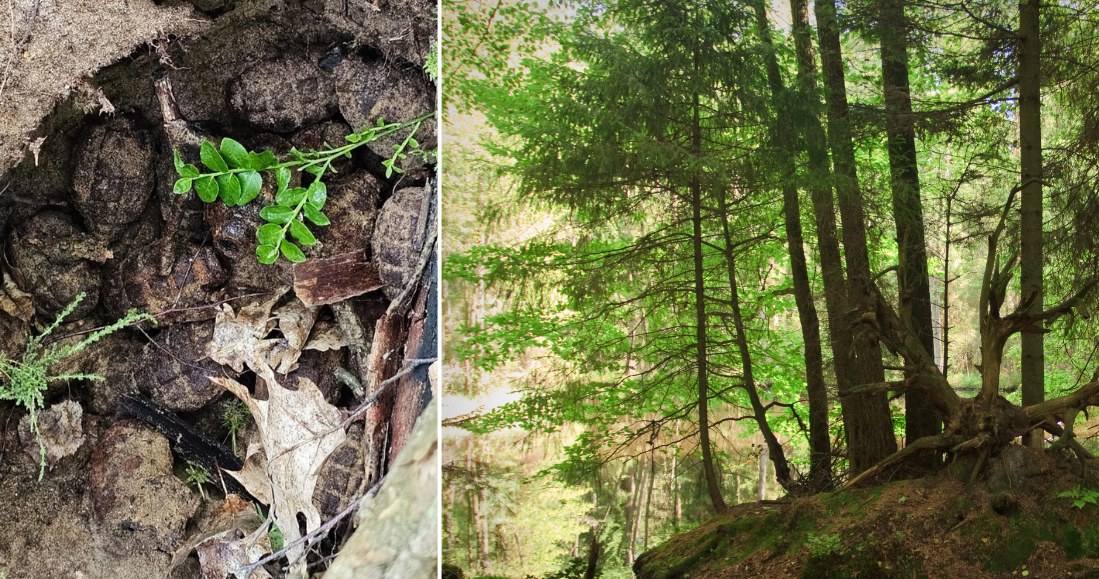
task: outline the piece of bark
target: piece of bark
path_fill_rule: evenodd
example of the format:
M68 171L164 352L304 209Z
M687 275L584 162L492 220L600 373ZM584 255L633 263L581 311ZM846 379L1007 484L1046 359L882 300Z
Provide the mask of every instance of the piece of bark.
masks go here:
M438 403L433 401L427 408L413 430L405 448L395 460L394 465L377 495L364 500L358 514L358 528L337 556L332 566L325 574L325 579L376 578L381 579L435 577L438 563L438 497L436 483L440 478L437 460L439 451L437 421Z
M307 306L312 307L336 303L384 287L375 265L365 258L362 252L354 252L325 259L314 259L295 266L293 271L295 295Z

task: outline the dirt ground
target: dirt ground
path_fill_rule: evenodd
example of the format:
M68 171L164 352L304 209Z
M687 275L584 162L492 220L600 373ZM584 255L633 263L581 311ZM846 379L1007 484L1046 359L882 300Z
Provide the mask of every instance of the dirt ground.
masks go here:
M99 374L105 381L73 379L50 384L38 422L48 443L47 470L39 481L39 449L22 406L0 401L0 578L223 577L277 548L280 539L263 526L267 517L283 524L286 543L302 535L306 557L287 571L289 553L257 567L254 576L321 575L354 531L351 512L394 466L419 414L432 398L427 372L436 352L435 309L437 304L434 157L416 153L398 163L403 172L388 175L383 163L405 134L372 143L333 164L324 209L332 225L314 228L318 244L305 248L307 263L262 265L255 259L260 206L275 202L274 179L267 175L258 201L235 208L173 193L175 148L190 163L199 163L198 140L231 137L253 151L269 149L279 156L346 144L345 137L380 120L398 122L435 111L436 86L424 69L436 29L435 2L199 0L167 1L14 0L0 30L0 238L5 243L0 292L0 354L13 361L80 294L87 296L46 342L72 343L133 311L153 314L159 321L121 329L51 369L55 373ZM280 514L269 505L281 501L277 467L257 461L293 427L261 423L292 420L294 410L308 406L327 419L331 432L311 435L332 442L303 479L298 509ZM377 285L310 305L292 288L306 285L309 269L342 259L379 276ZM393 558L434 567L435 545L426 545L419 519L406 525L416 539L402 543L431 554L431 562L395 552ZM414 134L425 152L436 148L435 120L428 120ZM240 483L220 470L228 464L273 479ZM172 125L156 83L166 81L182 124ZM239 349L229 331L253 331ZM242 427L230 428L228 416L244 411ZM201 487L194 482L197 467L212 479ZM320 420L307 415L298 430ZM341 520L318 531L320 521ZM402 537L399 521L389 537ZM196 139L179 141L179 129Z
M969 475L949 469L931 478L898 481L873 487L827 493L783 503L739 505L692 532L686 533L641 555L634 567L638 577L927 577L935 578L1060 577L1099 577L1099 525L1095 524L1096 504L1077 505L1060 494L1094 484L1093 474L1085 474L1075 456L1051 455L1013 445L992 461L986 477L970 485L963 481Z

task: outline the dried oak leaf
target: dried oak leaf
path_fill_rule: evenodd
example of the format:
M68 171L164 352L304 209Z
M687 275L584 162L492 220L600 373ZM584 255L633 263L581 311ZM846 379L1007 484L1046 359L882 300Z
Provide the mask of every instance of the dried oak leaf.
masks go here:
M216 317L213 337L207 347L207 353L213 361L230 367L238 373L243 371L245 366L265 378L264 371L273 369L280 374L287 374L294 369L318 315L318 308L310 308L295 299L272 312L273 307L286 291L282 290L269 300L246 305L237 312L227 304L220 305ZM266 337L276 328L282 333L281 337Z
M218 377L212 379L242 400L249 408L257 425L267 462L267 473L271 494L271 518L282 532L288 546L300 537L298 515L304 516L306 533L317 529L322 523L320 513L312 501L320 470L326 459L346 439L340 411L326 401L317 386L306 378L297 378L297 390L285 389L273 379L271 368L254 368L268 383L268 400L254 399L245 386L231 379ZM297 544L288 551L289 560L304 565L305 545ZM253 482L247 478L240 483L247 485Z

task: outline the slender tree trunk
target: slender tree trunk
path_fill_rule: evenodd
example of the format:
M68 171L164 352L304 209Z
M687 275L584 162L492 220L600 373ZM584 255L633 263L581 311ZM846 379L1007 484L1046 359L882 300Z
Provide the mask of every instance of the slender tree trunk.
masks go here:
M671 462L671 475L673 502L673 528L678 534L680 522L682 518L682 508L681 489L678 478L678 463L677 459L678 453L678 447L674 447ZM679 423L676 421L675 432L676 439L678 440L679 430Z
M769 460L767 446L761 446L758 453L759 468L758 487L758 500L761 501L765 500L766 496L766 489L768 465Z
M831 449L828 431L828 400L823 371L823 359L818 314L814 303L808 275L801 220L800 201L794 179L795 171L793 150L775 127L771 135L772 146L779 155L783 177L782 181L783 209L788 253L790 258L795 300L802 332L806 370L806 385L809 407L809 433L810 465L809 478L815 488L823 488L831 478ZM754 6L761 43L773 49L766 52L766 69L772 97L777 102L780 116L785 116L790 108L785 104L787 97L774 51L764 2L757 0Z
M883 0L881 4L880 25L882 72L894 218L896 223L899 252L898 278L900 315L910 326L929 355L934 353L930 292L923 216L908 72L907 41L908 28L903 0ZM922 437L938 434L942 428L941 416L921 389L916 388L906 391L906 438L908 445ZM938 454L929 452L916 461L926 467L934 466Z
M868 345L863 357L857 356L850 320L847 283L844 278L837 235L836 213L833 195L826 136L820 120L815 65L808 22L808 10L805 0L791 0L800 100L803 105L796 115L803 145L807 152L810 188L816 226L822 273L825 285L825 299L837 378L848 441L851 472L857 474L897 450L887 403L884 394L845 396L850 388L869 379L875 355L880 366L880 352L875 354ZM866 365L866 373L860 373L860 361Z
M708 408L709 394L707 347L707 321L705 301L704 268L704 258L702 246L702 191L700 175L696 173L692 176L690 186L690 198L693 229L692 233L696 337L696 354L698 401L698 415L700 438L704 475L708 493L714 510L720 513L727 509L721 493L712 450L710 445ZM696 159L702 159L701 125L700 110L701 106L699 94L695 92L693 96L692 142L691 149ZM694 70L696 78L702 66L700 50L696 47L694 53Z
M1043 175L1040 87L1041 78L1040 69L1041 38L1039 28L1040 0L1019 0L1019 77L1020 83L1019 122L1022 189L1021 194L1021 291L1023 298L1031 300L1029 312L1038 313L1044 309L1043 265L1043 211L1042 204L1043 188L1041 179ZM1044 401L1044 345L1042 333L1023 331L1021 335L1022 357L1022 402L1024 406ZM1042 431L1034 430L1025 438L1028 445L1038 448L1042 445Z
M656 471L655 458L655 448L650 450L650 469L644 516L644 529L642 547L643 551L648 550L648 545L650 534L650 521L652 498L654 488Z
M748 395L756 423L765 441L769 455L775 464L776 476L779 483L783 488L788 488L792 481L790 470L784 451L767 420L767 412L761 401L754 377L752 359L740 305L738 285L736 274L736 258L728 219L729 209L726 200L726 195L723 191L718 193L719 210L725 247L725 257L729 282L731 311L736 334L734 338L741 358L743 387Z
M942 375L947 378L949 365L949 332L950 326L949 313L950 309L949 290L951 281L950 276L950 262L952 206L954 195L953 193L946 197L946 214L944 258L942 312L942 350L943 354L942 365Z

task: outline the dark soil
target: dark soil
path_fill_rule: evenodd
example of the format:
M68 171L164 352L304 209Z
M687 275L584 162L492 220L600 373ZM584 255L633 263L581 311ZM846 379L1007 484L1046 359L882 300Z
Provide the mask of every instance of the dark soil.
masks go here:
M741 504L689 533L685 533L641 555L633 567L638 578L721 577L933 577L1099 577L1099 505L1089 504L1074 508L1072 500L1057 495L1077 488L1096 488L1095 475L1084 472L1075 456L1064 454L1047 455L1014 444L992 459L984 477L972 485L965 484L970 469L947 470L931 478L898 481L874 487L821 494L777 504Z
M79 403L81 415L44 416L70 434L76 452L55 460L38 482L38 448L18 426L26 411L9 403L0 403L0 504L5 505L0 534L0 578L91 578L199 577L195 556L170 572L171 561L222 495L216 488L207 500L182 480L186 464L172 440L126 413L119 401L123 395L137 395L178 416L211 442L229 444L222 413L236 399L209 380L226 375L252 387L257 378L213 363L206 355L219 303L238 308L293 286L294 269L284 261L266 267L255 260L257 213L269 189L251 205L233 209L173 195L172 149L154 88L154 79L167 73L181 113L197 133L215 140L230 136L253 150L271 149L282 158L294 147L304 150L343 144L346 135L381 118L398 122L434 110L437 90L422 68L436 27L434 2L292 1L177 0L161 3L175 18L193 9L197 24L176 27L191 34L146 45L87 79L111 105L115 113L87 112L85 92L61 101L33 133L45 137L40 150L0 177L0 237L4 242L3 274L11 279L13 295L30 294L26 307L0 289L0 353L18 359L28 336L39 333L80 292L88 297L54 335L72 340L135 309L156 315L160 324L122 330L55 368L53 373L99 373L104 382L74 381L50 386L46 406L69 400ZM415 275L431 276L435 266L419 267L432 189L433 160L412 154L402 165L406 173L386 178L381 162L394 142L359 149L327 178L329 227L316 229L319 244L305 250L311 260L358 252L375 263L386 286L337 305L320 308L318 328L360 327L360 342L346 347L303 353L294 374L315 381L326 398L344 409L354 409L363 399L347 384L371 383L362 366L378 321L407 284L413 284L407 307L435 308L435 301L422 296L438 287L431 278L416 286ZM323 476L313 501L328 517L347 505L352 494L380 480L394 451L365 444L362 424L356 424ZM320 571L348 534L344 525L313 551L311 571ZM423 357L417 328L415 352L403 352L403 337L424 314L412 311L398 322L402 338L390 359ZM436 148L434 121L423 124L416 138L426 151ZM421 388L412 394L418 405L394 422L412 422L431 394ZM393 412L396 391L375 411ZM249 430L244 431L238 455L243 457ZM283 573L277 562L266 567L276 577Z

